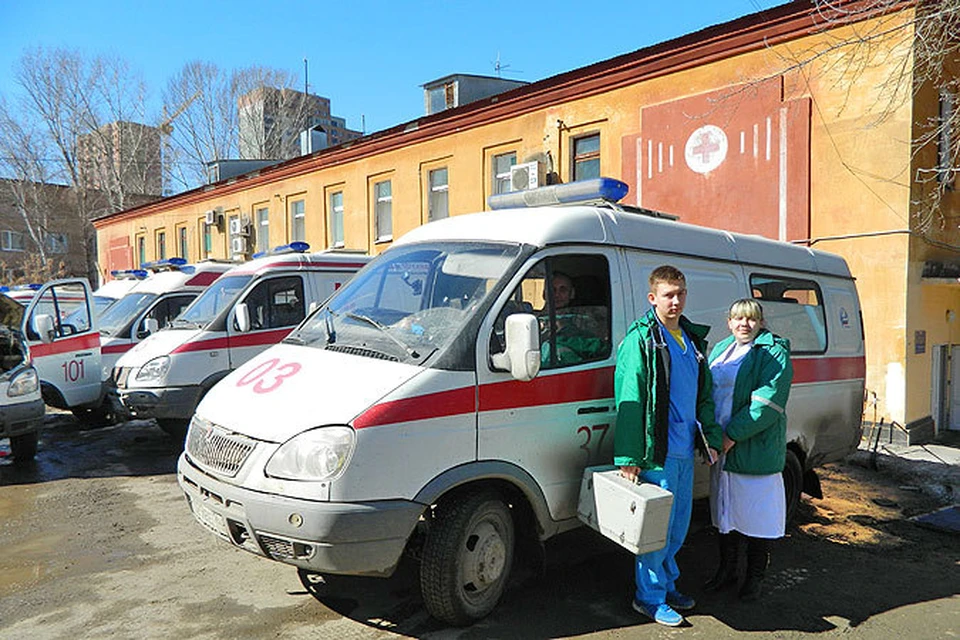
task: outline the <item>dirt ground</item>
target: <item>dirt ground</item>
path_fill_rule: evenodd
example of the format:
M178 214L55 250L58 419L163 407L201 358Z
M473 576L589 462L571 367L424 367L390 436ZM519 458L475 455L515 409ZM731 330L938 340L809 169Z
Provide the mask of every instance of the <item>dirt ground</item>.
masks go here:
M670 629L651 624L631 611L632 557L591 531L580 529L547 542L546 565L539 571L518 569L501 605L490 617L467 629L446 629L427 615L419 598L414 565L407 563L389 580L342 578L302 585L295 569L259 558L220 542L194 522L175 481L175 463L180 448L150 422L136 421L115 427L83 430L69 416L48 416L36 465L22 469L0 458L0 638L374 638L403 636L433 638L611 638L738 637L746 631L760 637L943 638L960 636L960 536L920 527L908 518L959 502L960 469L881 456L875 471L866 452L820 471L825 500L803 500L796 522L775 548L765 598L754 606L740 603L731 592L708 596L699 589L715 568L715 539L705 520L705 505L698 505L693 528L681 555L681 587L699 599L686 628Z

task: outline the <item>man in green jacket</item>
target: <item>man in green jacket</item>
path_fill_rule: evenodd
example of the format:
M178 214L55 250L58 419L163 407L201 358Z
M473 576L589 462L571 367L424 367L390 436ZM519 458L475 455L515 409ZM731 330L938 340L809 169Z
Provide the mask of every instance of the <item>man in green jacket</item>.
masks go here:
M698 447L711 463L717 459L722 445L722 433L715 419L711 375L705 359L707 326L694 324L682 315L687 295L685 275L674 267L664 264L650 274L648 300L653 308L631 326L618 349L615 377L615 394L618 413L614 450L614 464L620 467L620 474L633 481L641 480L657 484L674 494L666 545L662 550L636 556L636 591L632 608L661 624L678 627L685 619L676 611L692 609L695 599L676 590L679 573L675 558L687 534L692 510L694 452Z

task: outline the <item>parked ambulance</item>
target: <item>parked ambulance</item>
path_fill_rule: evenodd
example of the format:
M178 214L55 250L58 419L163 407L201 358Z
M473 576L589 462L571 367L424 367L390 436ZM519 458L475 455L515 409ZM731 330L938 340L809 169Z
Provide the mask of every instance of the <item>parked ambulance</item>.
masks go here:
M361 254L342 252L307 253L309 246L305 243L293 243L276 249L269 254L235 266L218 278L165 329L149 336L117 360L113 375L120 401L131 417L156 419L160 427L172 435L182 438L197 405L210 388L234 369L281 340L303 320L311 306L319 304L350 279L370 258Z
M93 296L95 311L99 317L111 305L122 297L150 274L144 269L111 270L111 280L103 284L94 291Z
M142 271L148 275L134 286L119 300L104 311L99 320L101 348L101 362L104 402L99 408L74 411L78 418L85 422L102 423L122 413L112 381L112 370L119 357L148 336L167 325L176 317L211 283L237 263L224 261L206 260L193 265L186 264L186 259L177 257L142 264Z
M21 330L25 310L22 304L4 295L0 295L0 436L9 438L10 449L15 463L19 464L33 460L37 452L39 432L42 426L45 408L41 395L38 373L32 364L28 347Z
M689 290L687 316L712 327L708 340L715 343L728 335L725 313L734 299L753 296L762 303L770 329L792 340L795 375L789 407L789 450L784 476L791 503L799 496L806 470L849 454L859 444L865 368L863 332L856 285L842 257L799 246L684 224L614 202L626 195L626 185L607 178L508 195L507 202L559 203L588 197L590 204L518 208L454 217L416 228L395 243L276 346L250 360L216 385L197 407L178 466L178 479L196 519L224 540L256 554L297 566L306 585L317 573L390 576L405 550L420 559L420 579L425 606L434 617L454 625L468 624L492 611L507 582L519 538L537 542L577 526L578 494L584 467L611 462L616 413L613 384L616 349L631 323L647 311L648 274L659 265L673 264L685 273ZM570 301L555 300L551 281L562 273L574 283Z

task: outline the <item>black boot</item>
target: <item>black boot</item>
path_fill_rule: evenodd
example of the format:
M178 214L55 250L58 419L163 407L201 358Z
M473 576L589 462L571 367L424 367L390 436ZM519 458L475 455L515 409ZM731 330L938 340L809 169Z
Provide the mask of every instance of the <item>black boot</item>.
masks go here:
M737 580L737 565L738 561L740 537L737 532L733 531L727 534L718 534L720 561L719 566L714 576L704 584L704 590L708 592L718 591L735 584Z
M746 579L739 592L739 596L742 601L755 601L759 599L762 591L762 586L769 560L770 540L761 538L747 537L747 564Z

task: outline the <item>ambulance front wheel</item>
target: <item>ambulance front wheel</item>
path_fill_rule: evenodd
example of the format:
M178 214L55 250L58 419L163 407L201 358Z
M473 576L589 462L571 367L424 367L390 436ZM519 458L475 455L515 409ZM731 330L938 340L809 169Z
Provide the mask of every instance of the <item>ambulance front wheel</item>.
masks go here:
M461 495L438 506L435 516L423 548L420 576L422 594L426 608L437 619L455 626L465 626L482 618L492 611L500 599L509 576L514 554L514 525L510 510L497 493L488 490Z
M179 442L183 442L187 432L189 424L188 420L165 418L157 418L157 422L160 429Z
M16 464L20 464L27 463L34 460L37 452L39 436L36 431L10 437L10 447L12 455Z

